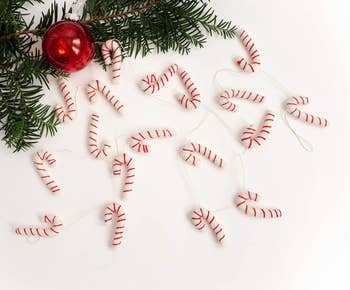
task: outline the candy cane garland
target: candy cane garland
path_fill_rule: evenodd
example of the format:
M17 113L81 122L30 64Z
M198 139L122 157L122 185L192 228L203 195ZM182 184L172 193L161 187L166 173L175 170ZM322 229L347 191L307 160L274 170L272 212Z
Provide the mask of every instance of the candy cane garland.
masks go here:
M63 226L63 224L57 216L53 215L45 215L44 218L44 222L48 224L48 226L46 227L17 227L15 231L17 235L21 235L39 237L43 237L43 238L55 236L59 234Z
M90 119L88 136L89 140L88 144L90 151L89 149L90 154L94 156L96 159L101 158L107 158L109 154L109 152L108 152L111 147L111 145L107 144L106 143L102 144L102 149L98 144L98 133L99 115L96 113L92 114L91 113Z
M250 56L251 60L252 61L247 61L246 59L242 57L237 60L237 63L242 70L242 71L247 72L251 72L251 73L255 72L257 67L261 65L260 56L258 51L255 46L255 44L243 28L240 32L239 36L243 44L246 48Z
M186 94L184 94L178 98L178 100L181 106L188 110L193 110L198 108L201 102L200 97L200 93L199 93L197 88L193 82L192 81L189 75L185 70L181 69L179 72L179 76L183 83L186 88L187 92L191 95L190 96L189 98Z
M300 96L298 97L292 97L288 99L287 100L284 107L287 113L288 113L294 117L303 121L308 124L310 124L321 127L327 127L329 124L328 120L314 115L303 112L299 109L298 108L299 105L307 105L309 102L309 98Z
M72 99L71 94L64 79L60 77L58 80L59 86L59 88L62 93L66 106L66 110L63 105L57 105L55 109L57 117L61 123L63 123L68 120L71 121L75 120L76 114L76 105L74 100Z
M193 224L198 230L202 230L205 226L206 225L204 221L206 221L211 228L214 232L218 242L222 242L225 237L225 235L222 228L218 222L217 222L215 217L210 211L206 209L201 208L193 211L191 220Z
M36 169L39 175L46 186L49 190L53 193L59 192L61 190L57 183L55 179L48 170L47 165L51 166L55 164L56 160L52 154L47 151L39 151L34 154L33 162Z
M157 129L155 130L147 130L139 132L133 136L130 137L130 146L133 150L138 152L141 153L149 153L150 149L148 145L143 142L148 139L162 138L173 137L174 133L169 129Z
M113 236L112 245L112 246L116 246L120 245L124 234L124 230L125 226L126 216L121 206L117 203L113 203L106 207L104 214L104 219L105 223L111 223L113 219L114 216L115 220L115 231Z
M194 166L198 165L198 160L196 156L196 152L197 153L205 157L216 166L220 168L224 167L223 166L223 159L221 158L211 150L209 148L198 143L190 143L182 148L181 153L182 158L188 163Z
M149 94L153 94L157 92L162 88L169 82L170 78L174 76L178 70L178 64L174 64L169 67L165 73L157 79L157 77L153 74L147 76L140 82L140 86L144 93Z
M103 95L105 96L108 101L114 108L117 112L121 113L123 109L124 105L122 104L121 103L119 99L113 95L112 94L109 89L98 80L96 80L87 85L87 91L88 97L90 102L95 102L97 98L97 91L98 91Z
M242 99L255 103L263 103L265 98L265 96L259 94L244 90L240 90L233 89L229 90L226 90L218 97L218 101L221 107L229 111L233 112L237 111L238 106L233 102L232 103L232 99Z
M259 130L254 129L256 128L250 127L246 128L242 133L241 142L248 150L257 146L261 146L266 140L270 134L271 129L275 118L275 114L271 112L267 112L264 118L263 124Z
M132 191L133 189L135 174L135 166L133 162L133 158L129 157L124 153L114 159L113 166L113 174L116 176L120 176L122 171L122 167L125 167L126 169L125 177L124 186L122 191L124 194Z
M260 198L260 197L257 193L253 193L249 191L247 193L241 194L237 194L235 198L235 204L244 214L255 217L268 218L278 218L282 217L282 212L280 209L270 208L265 208L255 207L251 205L251 203L258 202Z
M117 83L120 77L120 73L122 60L122 53L120 44L118 43L114 40L107 40L107 41L103 43L101 50L102 52L102 56L106 65L112 65L112 79L114 83ZM112 57L111 59L111 55L112 53Z

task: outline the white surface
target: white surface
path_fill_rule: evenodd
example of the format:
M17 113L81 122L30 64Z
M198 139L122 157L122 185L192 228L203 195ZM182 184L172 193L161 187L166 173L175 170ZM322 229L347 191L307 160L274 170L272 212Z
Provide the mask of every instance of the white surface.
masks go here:
M9 290L32 289L102 289L112 287L118 289L208 289L272 290L349 289L350 283L347 277L349 256L349 190L348 186L349 140L349 46L348 0L277 1L224 1L212 2L219 15L247 28L254 38L263 56L263 68L297 94L309 96L311 103L307 109L330 119L331 126L323 130L292 120L292 124L298 132L312 142L315 148L313 153L304 152L279 117L270 140L264 147L245 155L247 187L263 195L261 204L277 206L285 212L282 220L251 220L234 208L216 213L228 235L224 247L217 247L210 231L196 232L187 215L198 202L211 209L231 207L234 193L241 189L241 171L239 161L233 156L243 148L213 116L209 116L202 127L194 133L192 139L212 147L225 158L227 166L222 172L203 160L198 168L191 168L178 157L177 151L187 138L183 135L197 125L206 113L202 110L192 113L184 112L172 98L181 86L175 82L157 95L167 103L141 93L136 83L149 72L159 73L174 61L186 67L202 92L204 102L229 123L235 137L246 123L237 115L222 111L215 103L215 96L221 91L212 81L215 71L224 68L236 69L231 60L244 52L238 41L211 38L205 48L183 57L171 54L126 60L123 65L121 85L113 86L113 91L126 103L126 117L118 117L101 97L97 105L88 104L83 87L90 79L101 78L107 82L110 77L94 64L71 77L75 85L81 85L78 97L79 115L74 125L62 126L56 137L42 142L38 147L50 149L57 157L57 165L52 170L64 189L61 195L54 196L43 186L31 164L31 152L13 154L1 144L0 245L0 288ZM87 153L86 138L88 115L94 109L102 114L103 136L119 136L120 149L130 152L123 140L134 130L159 126L174 128L178 134L176 138L152 142L152 154L135 156L137 170L136 189L124 204L127 211L127 231L121 247L113 250L108 247L111 227L103 223L101 216L105 205L119 197L117 193L120 180L111 176L111 165L103 161L93 161ZM266 108L278 108L280 100L287 96L261 75L249 76L222 72L217 78L224 86L246 88L267 94L267 103L263 106L241 105L240 115L255 122ZM38 216L43 213L57 213L65 223L65 231L57 238L30 242L15 235L11 228L17 224L39 224ZM62 101L55 88L46 96L47 102L54 104Z

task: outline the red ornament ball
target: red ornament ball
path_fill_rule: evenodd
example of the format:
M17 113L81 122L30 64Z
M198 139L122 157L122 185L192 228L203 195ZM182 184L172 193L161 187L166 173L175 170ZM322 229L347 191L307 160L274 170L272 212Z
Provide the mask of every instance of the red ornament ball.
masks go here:
M51 65L65 72L75 72L85 67L93 57L95 49L93 38L91 32L83 25L77 21L67 20L63 20L56 23L49 28L45 34L43 40L43 48L44 56Z

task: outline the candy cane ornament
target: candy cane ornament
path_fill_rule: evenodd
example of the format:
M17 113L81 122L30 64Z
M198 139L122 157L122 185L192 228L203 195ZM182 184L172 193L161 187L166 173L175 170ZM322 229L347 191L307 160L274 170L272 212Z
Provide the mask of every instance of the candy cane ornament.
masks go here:
M119 81L121 68L122 58L122 52L121 47L119 43L112 39L113 40L108 40L104 42L101 49L104 62L107 66L111 64L112 68L112 79L113 83L117 83Z
M126 216L123 210L121 205L117 203L113 203L106 207L104 214L104 219L105 223L112 223L113 218L115 223L114 228L115 230L113 236L112 242L112 246L117 246L121 244L122 239L124 235Z
M270 134L275 117L275 114L272 112L267 112L264 118L262 125L259 130L256 129L251 126L247 128L243 131L241 139L241 142L247 149L251 149L255 147L260 146L265 142Z
M146 76L146 78L142 79L140 83L140 86L144 93L149 94L153 94L161 90L170 80L177 72L178 70L178 65L176 64L172 64L167 70L166 72L165 72L158 78L153 74Z
M153 139L158 138L164 138L173 137L174 133L169 129L156 129L154 130L149 130L141 131L134 135L130 137L129 142L130 140L130 147L135 151L141 153L149 153L150 149L149 145L144 143L145 140Z
M253 103L257 103L259 104L264 102L265 98L265 96L252 92L244 90L230 89L232 90L226 90L218 97L218 101L221 107L228 111L235 112L237 111L238 107L233 101L235 99L239 99L246 100Z
M52 215L45 215L44 218L44 223L48 224L48 226L44 227L17 227L15 231L16 235L20 235L38 237L46 238L58 235L63 227L63 223L61 221L58 216Z
M246 49L250 56L251 60L247 61L244 57L239 58L236 63L238 64L242 71L250 73L254 73L256 70L261 64L260 55L257 49L256 48L255 44L251 38L246 32L246 31L242 29L239 33L239 37L241 40Z
M87 85L87 92L88 98L91 103L96 101L97 99L97 92L100 92L107 100L113 107L116 111L116 112L121 113L123 110L124 106L118 98L113 95L108 87L100 82L98 79Z
M122 175L122 167L125 167L126 170L125 175L125 179L123 189L122 191L124 195L125 194L133 191L134 180L135 176L135 166L132 158L123 153L114 159L113 166L113 175L118 176Z
M303 112L297 107L299 106L306 105L310 102L308 97L297 96L299 97L292 97L288 99L287 100L284 107L285 111L291 115L292 116L308 124L309 124L321 127L327 127L329 124L328 120L324 118L319 117L309 113Z
M100 117L97 113L93 113L90 117L89 130L88 135L89 143L88 141L89 150L90 154L94 156L97 159L102 158L106 159L109 155L109 151L111 147L112 146L106 143L106 142L102 143L102 146L99 145L98 139L99 121Z
M282 212L280 209L272 208L266 208L256 207L251 204L259 201L260 197L257 193L253 193L249 191L247 193L239 194L236 195L235 199L235 203L236 207L240 209L246 215L258 218L278 218L282 217Z
M193 110L197 109L200 105L201 103L200 94L197 87L196 86L191 79L189 75L184 69L180 69L179 72L179 76L183 83L187 91L190 96L185 95L187 94L182 94L178 99L179 102L181 106L188 110Z
M48 166L53 166L56 162L56 160L53 155L47 151L39 151L34 154L34 156L33 160L34 166L38 174L48 189L53 193L59 192L61 190L56 181L56 180L50 172L47 167Z
M215 217L209 210L202 208L199 209L192 212L192 217L191 219L193 224L197 229L201 231L206 225L206 222L213 231L216 237L218 242L220 243L224 240L225 236L225 235L222 228L218 222L217 222Z
M190 143L182 148L181 151L181 155L182 159L191 165L196 166L198 163L198 159L196 155L199 154L206 158L212 163L219 168L223 168L223 159L220 157L210 149L209 148L198 143Z
M58 80L59 88L63 96L65 103L65 107L62 105L57 105L55 109L57 118L58 118L61 123L63 123L67 121L72 121L75 119L76 115L76 111L77 111L75 102L72 97L70 91L67 86L66 82L61 76Z

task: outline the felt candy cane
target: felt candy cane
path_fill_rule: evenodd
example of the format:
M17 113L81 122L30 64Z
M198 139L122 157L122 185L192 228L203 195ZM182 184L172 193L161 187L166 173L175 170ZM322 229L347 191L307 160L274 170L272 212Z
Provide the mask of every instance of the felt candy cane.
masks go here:
M175 75L178 70L178 66L177 64L173 64L168 68L166 72L162 73L164 74L158 78L153 74L147 76L141 81L140 86L144 93L149 94L153 94L157 92L167 84L171 78Z
M246 48L248 53L249 53L251 60L252 61L247 61L246 59L242 57L237 60L237 63L242 70L243 71L252 73L256 71L257 67L261 65L260 56L258 51L255 46L255 44L248 34L247 34L245 30L242 29L239 33L239 37Z
M126 216L120 204L116 203L113 203L106 207L104 214L104 219L105 223L112 223L113 217L115 221L114 228L115 229L112 241L112 246L116 246L120 245L124 234L124 230L125 226Z
M107 158L109 154L109 152L108 152L111 147L111 145L104 143L103 142L102 147L98 145L98 132L99 116L97 113L93 113L90 117L89 130L88 139L89 137L89 142L88 142L90 154L94 156L96 159L101 158Z
M59 234L63 226L63 224L57 216L53 215L45 215L44 218L44 222L49 225L45 227L17 227L15 231L17 235L21 235L39 237L51 237Z
M255 217L268 218L278 218L282 217L282 212L280 209L272 208L264 208L252 206L251 204L259 201L260 198L258 194L248 191L247 193L239 194L236 195L235 200L235 204L244 214Z
M47 165L51 166L55 164L56 160L53 155L47 151L39 151L34 154L33 162L37 172L48 189L53 193L59 192L61 190L57 183L55 179L49 171L47 167Z
M123 109L124 105L122 104L121 103L119 99L113 95L108 87L100 82L98 79L87 85L87 91L88 97L90 102L95 102L97 98L97 91L99 91L108 101L114 108L117 112L121 113Z
M68 120L71 121L75 120L76 114L76 105L73 99L72 98L71 93L67 86L66 81L62 78L61 77L58 79L59 87L65 101L66 107L65 109L63 105L57 105L55 109L57 117L61 123L63 123Z
M115 41L115 40L111 39L103 43L101 50L103 59L106 65L112 65L112 79L114 83L117 83L120 77L120 73L122 60L122 53L120 44ZM112 58L111 56L112 53Z
M266 140L270 134L270 133L275 117L274 113L270 112L267 112L264 118L262 125L259 130L256 129L251 126L247 128L243 131L241 139L241 143L248 149L250 149L257 146L261 146Z
M133 189L134 180L135 176L135 166L133 162L133 158L129 157L124 153L114 159L113 166L113 174L117 176L120 176L122 171L122 167L125 167L126 170L125 175L125 179L124 184L123 191L122 191L124 194L132 191Z
M300 105L307 105L309 102L309 98L300 96L298 97L292 97L288 99L287 100L284 107L287 113L288 113L294 117L303 121L308 124L310 124L321 127L327 127L329 123L327 119L323 118L304 112L303 112L297 107Z
M205 226L205 222L207 222L210 227L213 231L216 237L218 242L222 242L225 237L225 235L222 228L218 222L217 222L215 217L209 210L202 208L193 211L191 220L193 224L198 230L202 230Z
M198 165L198 160L196 156L197 153L205 157L206 158L216 166L220 168L224 167L223 166L223 159L221 158L210 149L209 148L198 143L190 143L182 148L181 153L182 158L188 163L194 166Z
M185 70L181 69L179 72L179 76L183 83L186 88L187 91L190 96L188 96L184 94L178 98L178 100L181 106L188 110L193 110L198 108L201 102L200 98L200 94L196 86L191 79L189 75Z
M235 99L241 99L246 100L250 102L256 103L260 103L264 102L265 96L252 92L244 90L230 89L232 90L226 90L218 97L218 101L221 107L229 111L233 112L237 111L238 106L231 100Z
M136 134L135 135L130 137L130 147L135 151L143 153L148 153L150 150L149 145L145 144L144 141L150 139L160 138L173 137L174 133L169 129L156 129L154 130L149 130L141 131Z

